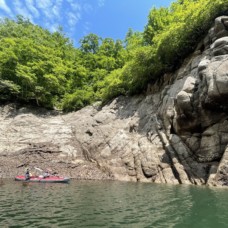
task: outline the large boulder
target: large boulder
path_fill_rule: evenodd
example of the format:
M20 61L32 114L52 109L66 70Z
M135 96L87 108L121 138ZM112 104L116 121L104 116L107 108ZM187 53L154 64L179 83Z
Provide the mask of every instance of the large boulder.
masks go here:
M96 105L87 107L79 111L66 114L34 108L11 105L0 106L0 177L11 177L22 172L26 166L48 166L59 173L82 179L104 179L179 184L177 183L192 184L228 185L227 170L228 118L228 63L227 59L228 53L228 17L220 17L215 20L215 26L210 30L203 43L183 64L175 73L164 75L163 84L158 83L148 86L147 95L131 97L118 97L105 106Z

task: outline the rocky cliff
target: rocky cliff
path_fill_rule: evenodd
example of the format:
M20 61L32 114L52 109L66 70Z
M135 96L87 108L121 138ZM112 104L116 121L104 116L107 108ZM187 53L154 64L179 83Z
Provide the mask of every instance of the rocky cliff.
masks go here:
M180 69L174 73L164 75L160 81L148 87L147 95L134 97L119 97L103 107L96 105L85 108L77 112L66 114L34 108L20 107L14 104L0 106L0 176L5 177L11 177L24 171L27 166L49 167L56 172L76 178L89 179L107 179L177 184L181 183L188 184L224 186L228 185L228 70L228 16L216 18L214 26L192 55L186 59Z

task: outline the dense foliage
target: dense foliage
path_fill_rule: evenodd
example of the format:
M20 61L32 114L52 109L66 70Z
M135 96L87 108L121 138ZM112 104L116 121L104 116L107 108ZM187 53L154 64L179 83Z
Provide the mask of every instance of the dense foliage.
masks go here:
M80 49L74 48L69 39L65 37L61 29L59 31L52 33L38 26L34 25L19 15L15 21L7 19L0 22L0 100L15 100L21 102L33 103L42 106L51 108L55 107L67 110L73 110L81 108L97 100L102 100L101 88L104 88L104 78L112 71L123 66L124 62L124 50L122 42L118 40L116 41L107 38L102 40L98 36L91 34L83 38Z
M159 79L163 73L175 70L186 56L193 51L197 44L204 36L218 15L228 15L228 0L178 0L166 8L154 8L150 11L144 33L134 32L130 28L124 41L107 38L103 39L94 34L86 35L80 42L80 48L75 48L72 43L64 34L61 28L53 33L33 24L19 15L16 20L5 19L0 22L0 101L16 101L30 103L50 108L54 107L68 111L79 109L96 101L106 101L121 94L125 95L139 93L145 88L148 82L152 82Z

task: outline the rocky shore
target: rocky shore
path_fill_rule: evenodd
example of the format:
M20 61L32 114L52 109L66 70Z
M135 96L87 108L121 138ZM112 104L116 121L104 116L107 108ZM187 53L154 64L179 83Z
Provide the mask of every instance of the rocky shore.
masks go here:
M184 61L183 65L174 74L165 74L159 82L148 86L147 94L135 97L119 97L103 107L96 105L87 107L77 112L65 114L56 111L52 111L31 107L22 107L16 104L0 105L0 177L13 177L24 172L25 167L31 167L50 168L57 173L79 179L107 179L127 181L136 181L162 183L228 186L228 105L227 101L228 95L228 17L223 16L216 19L214 25L192 55Z

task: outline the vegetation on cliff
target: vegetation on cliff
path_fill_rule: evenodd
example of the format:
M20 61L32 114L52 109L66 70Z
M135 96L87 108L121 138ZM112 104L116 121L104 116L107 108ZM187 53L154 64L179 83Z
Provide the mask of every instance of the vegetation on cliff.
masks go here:
M148 22L143 33L135 32L130 29L127 33L124 41L107 38L103 39L94 34L87 35L80 42L80 48L75 48L70 40L66 37L61 29L53 33L41 28L20 16L15 20L5 19L0 22L0 101L15 101L31 103L50 108L56 107L68 111L79 109L96 101L105 101L122 94L133 94L142 92L146 87L147 83L158 80L164 73L175 70L186 56L194 50L197 44L204 36L218 15L228 15L228 0L178 0L166 8L153 8L149 13Z

